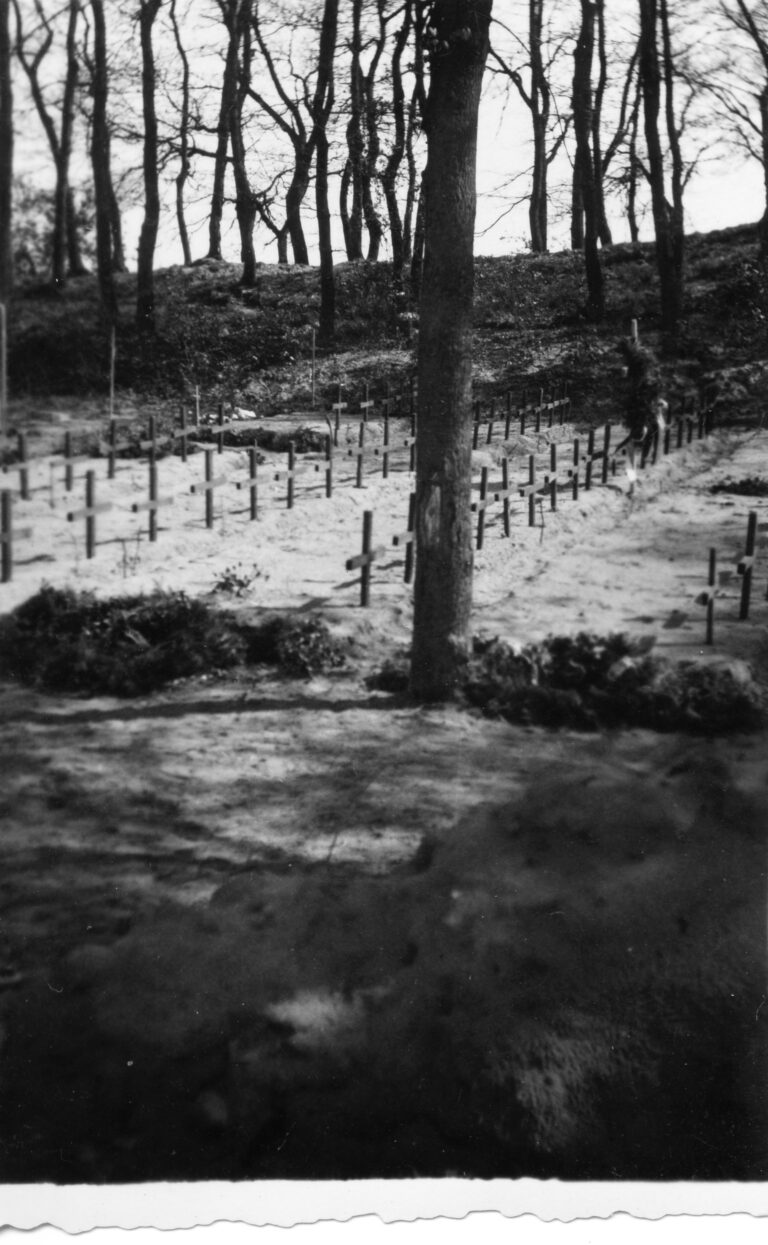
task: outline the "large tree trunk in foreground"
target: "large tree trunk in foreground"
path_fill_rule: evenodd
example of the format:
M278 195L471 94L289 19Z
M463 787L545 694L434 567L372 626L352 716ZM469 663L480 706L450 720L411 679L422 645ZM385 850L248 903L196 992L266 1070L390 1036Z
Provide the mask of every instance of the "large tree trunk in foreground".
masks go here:
M435 35L425 127L429 144L425 174L426 232L420 311L416 541L417 552L411 680L411 693L423 700L442 700L453 694L468 650L473 568L471 501L471 378L474 266L475 182L478 112L483 73L488 50L492 0L437 0L430 16Z

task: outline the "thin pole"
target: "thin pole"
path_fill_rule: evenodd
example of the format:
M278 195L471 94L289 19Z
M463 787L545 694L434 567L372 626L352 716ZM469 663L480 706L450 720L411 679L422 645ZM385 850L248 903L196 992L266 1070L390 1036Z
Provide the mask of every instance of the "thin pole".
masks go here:
M7 314L5 304L0 303L0 434L6 436L8 429L7 392Z
M316 404L316 331L314 327L312 329L312 351L311 374L311 401L312 409L314 409Z
M115 379L116 351L116 333L113 325L111 332L110 341L109 389L109 417L111 421L114 417Z

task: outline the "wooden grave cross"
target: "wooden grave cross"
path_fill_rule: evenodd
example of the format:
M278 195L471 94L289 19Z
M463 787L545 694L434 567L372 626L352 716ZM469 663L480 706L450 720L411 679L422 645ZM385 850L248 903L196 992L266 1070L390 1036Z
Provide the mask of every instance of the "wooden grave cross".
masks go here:
M414 492L409 495L409 503L407 525L406 531L393 537L392 544L396 547L405 545L404 583L410 583L412 579L414 560L415 532L415 514L416 496Z
M369 414L373 411L375 404L374 400L370 399L369 394L369 386L367 382L364 385L364 399L359 404L363 422L367 422Z
M288 459L288 465L286 470L276 472L273 477L276 482L285 479L287 483L286 499L287 509L292 509L294 505L294 482L298 469L295 463L295 441L290 441L287 453Z
M338 437L339 433L341 416L342 412L347 410L347 403L341 400L342 389L340 384L338 390L338 398L337 402L332 404L330 409L334 417L334 445L338 447Z
M238 491L249 488L250 519L255 520L258 516L258 480L257 476L258 466L258 453L256 447L250 447L248 451L249 465L249 475L246 480L237 482L236 487Z
M707 588L698 594L695 599L695 603L706 608L706 633L705 642L709 645L714 644L714 605L718 592L716 581L716 548L710 548L709 552Z
M134 502L131 507L133 513L138 513L146 510L148 514L149 528L149 542L155 542L157 538L157 511L160 506L173 503L173 496L158 497L157 484L157 466L154 460L150 458L149 465L148 500L143 502Z
M737 574L742 577L742 582L739 619L743 621L749 617L749 611L757 529L757 511L750 511L748 518L748 524L745 554L740 558L737 568Z
M214 520L214 489L226 483L225 477L213 477L213 455L214 451L212 447L204 447L205 465L205 476L204 483L191 485L189 490L193 494L205 493L205 522L208 529L212 528Z
M363 518L362 549L361 553L348 559L345 564L347 570L361 569L360 583L361 587L361 594L360 603L362 607L368 607L370 602L370 590L371 566L373 562L386 555L388 551L386 546L379 546L372 548L373 511L364 511Z
M13 549L14 541L28 539L32 537L32 528L28 527L14 530L13 523L13 498L11 490L3 490L0 494L0 540L2 569L0 575L0 582L5 583L10 581L12 577L13 561Z
M333 486L333 443L331 437L325 437L324 460L322 463L316 463L314 468L315 472L325 471L325 495L328 499L332 496Z
M116 461L118 452L130 449L130 442L118 442L117 438L118 424L131 422L131 416L113 416L109 421L109 427L107 445L108 467L108 479L114 479L116 472Z
M92 468L86 472L86 493L85 506L77 511L71 511L67 513L67 520L71 522L84 517L86 521L86 555L89 559L94 556L96 541L96 515L112 510L112 503L95 503L95 472Z

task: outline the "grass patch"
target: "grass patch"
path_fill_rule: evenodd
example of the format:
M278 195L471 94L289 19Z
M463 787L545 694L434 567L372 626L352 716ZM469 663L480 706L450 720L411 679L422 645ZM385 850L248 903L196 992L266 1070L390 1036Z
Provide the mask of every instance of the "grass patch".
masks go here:
M345 664L346 646L332 636L321 619L309 616L298 620L280 615L254 627L243 623L232 613L188 597L182 592L163 592L98 600L92 594L47 586L0 621L0 675L44 691L90 695L136 696L149 693L181 678L224 671L246 663L277 664L287 675L304 677Z

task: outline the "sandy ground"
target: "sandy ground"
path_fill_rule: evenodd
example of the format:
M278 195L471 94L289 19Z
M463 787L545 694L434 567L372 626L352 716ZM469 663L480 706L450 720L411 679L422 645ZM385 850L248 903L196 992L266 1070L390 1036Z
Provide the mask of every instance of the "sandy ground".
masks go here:
M70 500L63 495L62 470L46 462L32 472L32 499L15 504L15 523L34 532L17 546L13 581L0 587L2 608L11 609L46 581L121 595L159 586L209 594L231 608L316 610L352 641L350 669L300 683L257 672L232 679L190 680L138 701L56 699L7 685L0 690L4 766L1 954L5 965L5 1108L11 1112L0 1168L3 1179L103 1180L345 1174L535 1174L595 1177L764 1178L764 970L766 734L703 740L633 731L597 736L514 727L447 707L421 709L366 689L362 677L408 640L412 604L398 548L374 565L371 608L360 608L358 578L343 565L359 549L363 510L374 510L374 545L403 531L412 482L403 453L387 481L373 474L356 490L351 459L328 500L311 455L289 511L276 455L260 468L259 519L248 519L244 452L228 451L216 459L215 527L203 525L202 455L159 462L160 495L177 499L161 510L156 544L130 505L146 489L147 465L123 462L115 482L98 461L97 500L113 503L98 519L96 558L85 558L83 521L65 518L83 499L82 467ZM719 432L646 469L631 499L625 473L538 514L532 529L521 503L506 539L496 506L475 564L475 632L522 640L585 629L650 634L667 657L743 658L759 682L768 683L767 500L708 491L718 481L765 475L768 432ZM751 618L738 621L739 576L750 509L760 518ZM704 611L694 600L706 583L709 547L717 548L720 585L712 650L704 645ZM239 596L220 588L232 569L249 583ZM146 1080L132 1082L129 1072L143 1051Z

